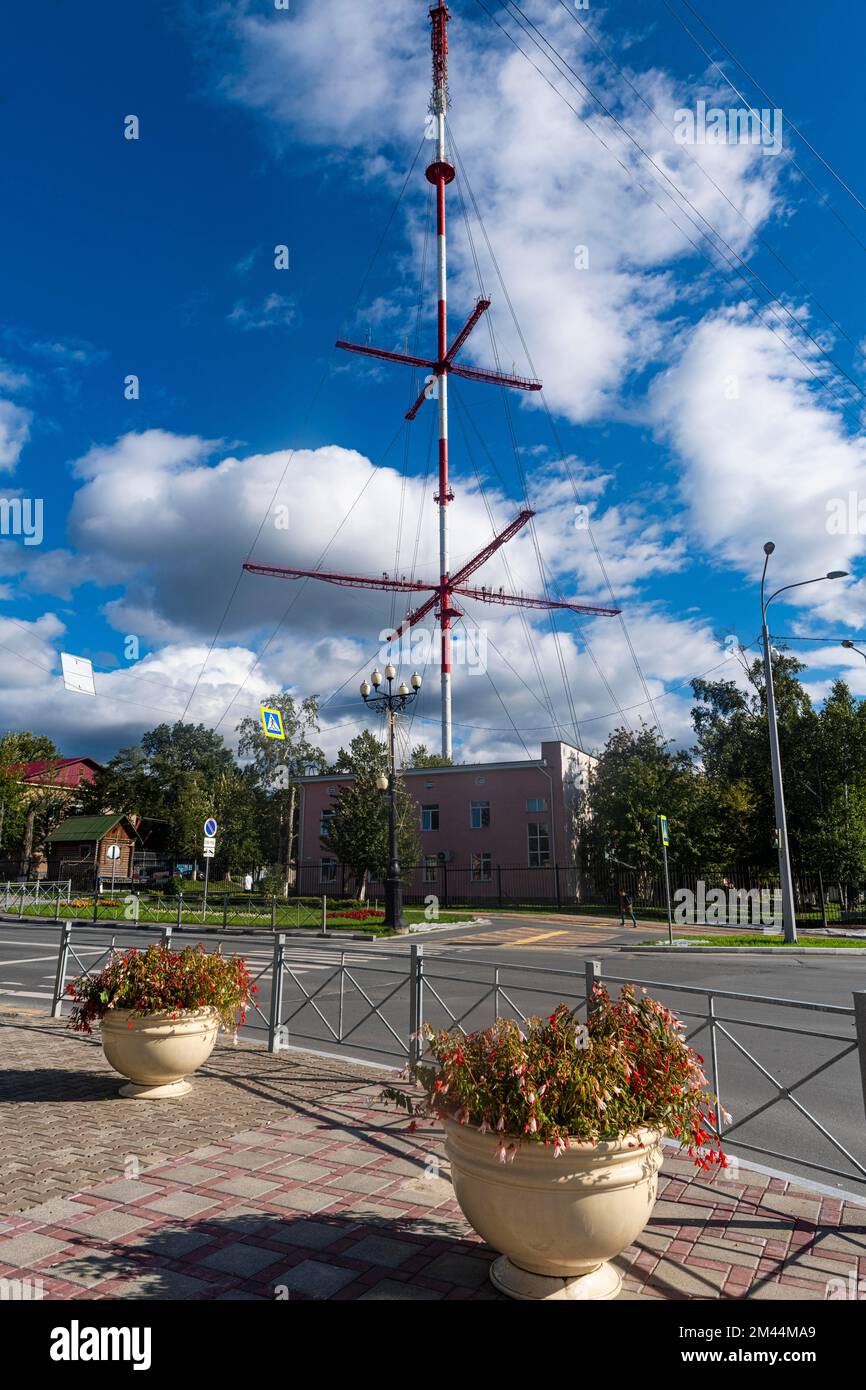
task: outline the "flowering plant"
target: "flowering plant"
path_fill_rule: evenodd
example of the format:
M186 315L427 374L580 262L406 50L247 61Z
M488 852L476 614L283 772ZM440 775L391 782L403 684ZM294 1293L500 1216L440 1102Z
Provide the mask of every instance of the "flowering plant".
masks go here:
M143 951L133 948L122 954L113 952L104 968L98 974L82 974L66 986L66 992L74 1002L70 1023L75 1031L92 1033L92 1024L112 1009L129 1009L132 1016L168 1012L173 1018L183 1011L210 1006L216 1010L226 1031L234 1031L245 1022L247 1007L257 989L243 959L238 956L223 957L219 952L208 954L201 945L196 948L189 945L177 953L163 944L153 944Z
M727 1166L715 1129L715 1098L705 1090L704 1060L685 1043L682 1024L662 1003L626 985L618 1002L613 1002L604 986L596 985L586 1026L562 1003L548 1019L529 1018L524 1029L510 1019L498 1018L491 1028L464 1036L459 1030L424 1030L437 1066L419 1066L417 1076L426 1094L422 1103L391 1087L383 1095L413 1114L437 1115L498 1135L500 1161L513 1160L523 1138L552 1145L557 1157L574 1142L598 1143L635 1136L640 1128L662 1131L680 1140L698 1167Z

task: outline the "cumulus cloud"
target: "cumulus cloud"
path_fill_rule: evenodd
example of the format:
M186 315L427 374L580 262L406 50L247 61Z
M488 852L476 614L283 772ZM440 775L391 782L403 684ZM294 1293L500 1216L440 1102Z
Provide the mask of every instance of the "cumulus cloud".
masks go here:
M675 111L708 94L706 85L690 87L655 68L626 79L611 74L598 52L562 9L528 0L527 10L567 61L599 94L608 112L568 82L519 29L511 28L540 73L483 17L462 13L450 25L451 122L499 263L549 401L560 414L578 423L617 409L617 397L630 375L659 360L671 331L671 319L699 290L694 243L703 241L711 224L738 252L747 254L757 232L780 205L779 164L749 144L684 146L674 139ZM269 130L328 147L331 159L346 155L348 172L376 180L404 168L425 130L430 78L425 12L409 14L403 0L359 7L353 0L318 0L285 17L240 5L227 26L236 43L236 66L230 77L221 76L220 92L266 116ZM479 294L472 254L452 196L450 303L455 319ZM525 354L506 312L483 236L469 209L476 250L492 294L503 361L526 372ZM466 356L490 367L495 360L485 332L476 332ZM408 228L421 236L410 191ZM674 274L682 264L690 265L688 282ZM626 126L646 155L622 135Z
M681 495L690 515L690 533L703 551L753 583L760 579L763 541L773 539L777 547L771 561L774 588L837 570L852 570L863 555L866 538L849 506L849 496L866 497L866 440L853 435L840 412L816 392L808 367L799 363L776 334L753 320L741 307L733 307L710 314L681 340L680 356L654 383L651 402L660 433L673 446L681 471ZM794 590L785 599L816 617L857 623L863 607L863 582L841 581Z

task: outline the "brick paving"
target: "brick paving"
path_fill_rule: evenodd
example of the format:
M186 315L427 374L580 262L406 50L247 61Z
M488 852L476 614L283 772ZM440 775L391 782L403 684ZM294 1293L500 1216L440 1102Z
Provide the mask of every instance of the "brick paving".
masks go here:
M117 1093L121 1081L105 1060L99 1038L72 1034L64 1021L21 1012L0 1010L0 1099L3 1121L0 1130L0 1217L141 1166L186 1153L205 1142L227 1138L249 1125L284 1116L289 1100L301 1102L370 1078L354 1066L305 1054L269 1055L260 1045L220 1040L209 1061L197 1074L195 1087L181 1107L174 1100L119 1103Z
M270 1057L255 1048L221 1049L184 1100L162 1103L121 1101L97 1045L40 1022L9 1023L26 1031L19 1048L42 1047L31 1098L14 1100L10 1110L28 1109L29 1156L30 1182L45 1184L40 1158L49 1142L78 1148L90 1165L72 1182L73 1163L64 1168L67 1188L0 1220L0 1278L39 1280L48 1299L421 1300L500 1298L487 1279L494 1253L468 1228L455 1202L436 1126L410 1124L378 1100L379 1086L364 1068L299 1054ZM624 1277L623 1299L824 1300L831 1279L837 1292L866 1279L866 1205L745 1169L708 1177L674 1154L665 1156L657 1204L642 1237L619 1258ZM119 1153L160 1147L154 1161L118 1166ZM45 1079L50 1060L65 1057L64 1076Z

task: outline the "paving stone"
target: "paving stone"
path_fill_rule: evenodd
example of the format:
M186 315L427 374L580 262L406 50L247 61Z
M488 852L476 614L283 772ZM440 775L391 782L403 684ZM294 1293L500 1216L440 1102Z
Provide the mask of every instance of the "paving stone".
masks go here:
M51 1267L51 1277L62 1279L87 1288L92 1288L109 1279L117 1278L118 1274L126 1272L125 1266L114 1253L99 1253L94 1251L78 1255Z
M277 1140L273 1147L280 1152L287 1152L295 1154L301 1157L313 1156L321 1153L324 1146L323 1140L297 1137L293 1135ZM274 1157L279 1156L275 1152Z
M171 1259L178 1259L192 1253L202 1247L213 1243L214 1237L200 1230L173 1226L162 1226L133 1239L129 1244L130 1247L158 1258Z
M357 1272L323 1262L311 1260L306 1260L274 1277L274 1289L285 1287L291 1292L300 1293L312 1298L327 1299L357 1278Z
M61 1223L67 1219L85 1215L89 1210L87 1206L79 1202L60 1197L56 1197L20 1212L22 1219L48 1225L53 1225Z
M253 1171L262 1168L275 1161L280 1155L273 1150L260 1150L224 1154L221 1161L227 1166Z
M386 1279L373 1286L360 1297L359 1301L434 1301L441 1300L444 1296L443 1292L425 1288L419 1285Z
M180 1164L167 1169L159 1175L163 1181L177 1183L187 1186L200 1186L210 1182L216 1177L223 1176L223 1170L218 1167L207 1167L189 1162L188 1164Z
M278 1262L281 1257L279 1252L268 1250L238 1241L227 1245L200 1260L200 1265L247 1278L256 1275L262 1270Z
M121 1203L129 1203L161 1192L163 1188L133 1179L122 1178L99 1186L90 1190L90 1195L96 1196L106 1200Z
M340 1194L333 1192L324 1193L315 1189L302 1187L273 1195L268 1199L272 1204L287 1208L294 1211L306 1211L312 1213L317 1213L334 1204Z
M680 1294L700 1298L716 1298L726 1282L727 1271L700 1267L696 1268L676 1262L666 1257L662 1257L653 1270L650 1282L656 1287L663 1291L673 1290Z
M299 1182L312 1182L321 1179L328 1179L335 1176L334 1169L308 1162L302 1158L294 1162L271 1170L271 1173Z
M131 1279L123 1281L112 1288L110 1294L113 1299L125 1300L130 1299L164 1300L168 1301L200 1299L206 1296L213 1286L188 1275L167 1270L149 1270Z
M243 1235L251 1235L274 1224L274 1217L270 1214L249 1206L239 1205L222 1211L212 1213L203 1218L206 1223L216 1227L220 1231L230 1231Z
M809 1289L801 1285L786 1282L781 1284L777 1283L766 1283L752 1286L749 1290L747 1295L750 1300L769 1301L789 1301L793 1300L824 1301L825 1296L822 1291L815 1289Z
M10 1265L14 1267L25 1267L58 1253L67 1247L67 1242L33 1232L24 1234L0 1241L0 1264Z
M805 1196L796 1196L784 1195L769 1191L762 1196L760 1204L762 1209L782 1214L786 1216L805 1219L816 1223L820 1213L820 1200L816 1198L812 1199Z
M406 1241L401 1241L377 1235L369 1235L364 1237L355 1244L341 1251L341 1255L377 1266L388 1268L397 1268L413 1255L418 1255L422 1249L420 1245Z
M277 1189L278 1184L262 1179L250 1177L237 1177L226 1179L214 1185L213 1190L248 1198L260 1197Z
M456 1252L447 1252L438 1256L422 1270L425 1278L453 1284L463 1287L476 1288L483 1284L489 1277L489 1263L486 1259Z
M453 1186L441 1179L429 1178L422 1178L403 1184L399 1190L400 1198L408 1204L437 1206L448 1200L454 1199Z
M217 1203L215 1199L209 1199L197 1193L178 1191L164 1196L147 1204L147 1210L173 1216L184 1217L193 1217L204 1211L214 1207Z
M69 1229L89 1237L110 1240L119 1239L147 1225L147 1219L121 1210L108 1210L87 1218L67 1223Z
M345 1238L348 1233L345 1225L330 1225L320 1222L287 1216L284 1222L270 1233L270 1238L277 1240L281 1243L314 1250L323 1250L337 1241Z
M332 1177L327 1184L329 1188L333 1187L342 1191L369 1194L377 1192L389 1185L390 1180L387 1176L379 1177L373 1174L355 1172L339 1177Z

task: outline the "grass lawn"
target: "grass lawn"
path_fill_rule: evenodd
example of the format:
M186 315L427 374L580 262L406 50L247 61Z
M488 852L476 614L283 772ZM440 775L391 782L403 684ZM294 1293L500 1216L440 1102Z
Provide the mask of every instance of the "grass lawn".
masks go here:
M95 920L92 903L79 905L60 903L59 920L77 920L84 924L100 921L135 921L122 898L115 904L100 903ZM321 910L300 904L277 906L276 919L277 930L307 929L313 931L321 931ZM246 908L229 910L226 927L249 927L267 931L272 929L271 906L262 906L259 910L251 904ZM143 924L177 924L177 903L167 899L152 903L142 896L139 908L138 923ZM374 936L386 934L381 919L357 919L343 916L336 910L328 912L328 927L335 930L367 933ZM180 924L186 927L202 926L223 927L222 905L203 913L202 907L185 903ZM26 903L23 916L55 917L55 906L47 903ZM440 911L437 921L443 923L467 920L474 914L471 910ZM410 924L424 923L424 907L404 909L404 915Z
M819 948L866 949L866 939L861 940L842 938L800 936L796 943L786 942L780 937L761 935L727 935L723 937L708 936L699 941L686 938L674 938L675 943L681 941L695 946L704 945L766 947ZM642 945L668 945L657 940L646 939L636 944Z

